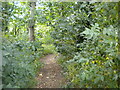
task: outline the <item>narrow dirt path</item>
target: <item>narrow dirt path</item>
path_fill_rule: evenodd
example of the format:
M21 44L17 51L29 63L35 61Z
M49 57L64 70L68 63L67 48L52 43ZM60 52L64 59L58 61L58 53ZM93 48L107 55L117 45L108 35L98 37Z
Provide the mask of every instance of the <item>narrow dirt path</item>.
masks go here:
M61 73L62 70L59 64L57 64L56 60L57 60L56 56L53 54L49 54L51 55L48 55L40 59L40 61L44 63L45 64L43 68L40 69L40 72L37 78L38 82L37 88L59 88L63 85L65 84L65 79L63 75Z

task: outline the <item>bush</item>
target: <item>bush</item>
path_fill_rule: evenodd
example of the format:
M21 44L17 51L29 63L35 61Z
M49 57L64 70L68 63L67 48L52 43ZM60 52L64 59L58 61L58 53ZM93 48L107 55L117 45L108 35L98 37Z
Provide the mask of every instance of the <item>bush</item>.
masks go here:
M104 30L102 30L100 29L98 24L94 24L91 29L86 28L88 29L81 33L84 34L87 39L87 41L83 43L80 44L80 48L82 48L81 52L76 53L75 57L74 58L70 60L65 62L64 65L66 65L67 69L67 78L71 81L68 83L70 83L72 87L87 88L118 88L117 81L119 76L118 73L118 65L117 67L118 62L117 53L118 45L117 41L118 41L117 33L117 29L112 26L111 26L108 28L104 28Z
M41 67L41 63L39 62L39 58L41 55L43 50L42 43L38 42L28 42L24 41L20 40L22 41L10 42L9 40L3 39L2 47L3 53L3 61L2 65L3 69L1 70L3 70L2 77L3 88L26 88L31 87L35 85L35 80L33 79L35 79L38 68Z

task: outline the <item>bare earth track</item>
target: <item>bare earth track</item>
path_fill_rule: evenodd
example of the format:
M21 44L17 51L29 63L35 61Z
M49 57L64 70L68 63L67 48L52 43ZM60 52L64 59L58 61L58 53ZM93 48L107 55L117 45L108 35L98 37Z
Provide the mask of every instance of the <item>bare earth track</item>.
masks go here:
M43 68L40 69L40 72L37 78L38 82L37 88L59 88L63 85L65 84L65 79L63 75L61 73L62 70L59 64L57 64L56 60L58 59L54 57L57 57L53 54L49 54L51 55L48 55L40 59L40 61L44 63L45 64Z

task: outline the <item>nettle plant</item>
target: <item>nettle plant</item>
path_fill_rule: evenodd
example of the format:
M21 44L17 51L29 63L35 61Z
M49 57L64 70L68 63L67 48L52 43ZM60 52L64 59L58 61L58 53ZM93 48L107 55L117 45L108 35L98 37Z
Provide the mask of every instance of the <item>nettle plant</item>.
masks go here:
M117 32L117 28L115 28L112 26L111 26L107 28L101 29L98 24L94 24L96 25L92 25L91 29L85 28L87 29L80 34L84 34L84 35L87 39L86 41L80 44L80 47L81 51L76 54L74 58L66 62L65 63L66 66L68 71L68 76L66 77L70 79L70 84L73 86L71 87L76 87L85 88L83 87L90 88L116 88L118 87L117 82L119 75L118 76L117 66L118 60L117 55L118 45L117 40L118 42Z
M2 48L3 56L2 69L3 67L2 79L3 87L6 88L24 88L31 87L35 84L35 80L33 79L35 79L38 68L42 65L41 64L38 60L42 53L43 47L41 45L42 43L36 41L34 42L28 42L24 41L20 40L22 41L10 42L9 40L3 39Z

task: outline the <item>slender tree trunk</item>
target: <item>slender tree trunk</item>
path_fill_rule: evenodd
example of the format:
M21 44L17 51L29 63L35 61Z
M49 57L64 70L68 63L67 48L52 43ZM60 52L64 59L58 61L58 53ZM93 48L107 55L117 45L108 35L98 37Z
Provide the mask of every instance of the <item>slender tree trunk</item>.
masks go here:
M29 30L29 41L35 41L34 31L34 27L30 27Z
M29 29L29 41L35 41L34 30L35 32L34 26L35 28L35 19L34 14L35 16L35 10L36 2L31 2L29 3L30 7L30 16Z

